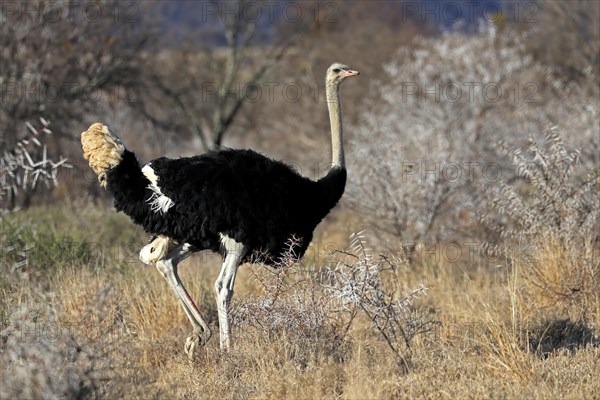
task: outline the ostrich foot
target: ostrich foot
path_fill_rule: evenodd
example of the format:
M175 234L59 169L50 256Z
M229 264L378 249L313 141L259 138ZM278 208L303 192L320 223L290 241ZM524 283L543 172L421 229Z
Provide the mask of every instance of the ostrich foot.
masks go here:
M190 360L193 360L194 353L198 346L204 346L208 341L211 335L211 332L195 332L185 340L184 351Z

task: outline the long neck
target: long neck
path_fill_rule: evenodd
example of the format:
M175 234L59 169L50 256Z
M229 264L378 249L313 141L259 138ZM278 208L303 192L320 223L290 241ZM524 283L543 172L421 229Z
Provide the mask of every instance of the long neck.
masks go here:
M114 206L118 211L122 211L136 222L141 224L150 211L150 207L147 201L149 195L147 187L151 182L145 177L140 168L139 163L134 153L125 150L119 164L107 171L107 190L114 196Z
M332 168L336 168L345 169L345 163L343 145L343 133L341 115L341 107L339 95L339 85L328 82L326 84L326 95L328 106L331 130L332 148L332 162L331 164Z

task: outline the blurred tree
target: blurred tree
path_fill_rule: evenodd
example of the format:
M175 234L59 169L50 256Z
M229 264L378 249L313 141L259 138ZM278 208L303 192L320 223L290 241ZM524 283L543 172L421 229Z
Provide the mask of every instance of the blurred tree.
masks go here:
M269 131L279 136L290 126L294 126L294 137L306 144L314 143L311 135L327 130L328 119L321 102L316 100L324 91L322 87L322 73L335 60L355 65L369 76L377 76L389 52L410 41L417 34L429 35L434 28L412 21L401 21L401 3L393 1L382 2L381 7L373 8L362 2L325 1L305 2L282 2L231 0L185 3L186 20L179 22L176 37L167 39L168 47L156 56L157 61L148 81L156 86L150 95L157 106L143 111L157 125L169 130L175 129L184 136L198 138L196 146L204 150L223 143L224 138L243 130L253 135L240 135L235 138L246 143L268 138L269 146L281 144L288 149L288 142L269 138ZM300 93L292 100L283 93L289 85ZM347 103L348 115L354 115L354 103ZM177 5L165 14L179 14ZM363 88L349 88L358 95ZM378 46L371 45L375 39Z
M199 9L191 7L192 11L201 14L200 26L188 26L187 39L177 44L172 50L167 52L166 59L150 72L150 81L158 87L155 95L162 108L172 109L176 110L176 115L163 115L169 123L154 117L151 112L146 111L146 115L153 119L158 125L166 126L175 125L181 130L188 131L198 139L202 150L206 151L211 148L221 146L226 135L247 100L255 95L256 91L261 89L262 80L269 69L281 59L289 45L289 41L280 45L268 46L256 39L258 26L268 14L264 14L264 1L237 0L229 1L212 0L210 10L203 3ZM202 44L198 43L198 34L207 40ZM219 44L220 34L224 39L224 47ZM263 10L258 14L251 14L249 10ZM221 26L221 33L216 32L215 26Z
M275 100L264 98L249 104L240 122L248 129L257 128L251 137L255 140L246 140L244 145L259 146L270 153L295 162L302 172L314 178L319 177L329 165L330 154L327 139L329 124L324 93L323 73L332 62L346 63L361 71L360 83L342 89L347 100L343 103L345 123L349 126L359 122L366 106L360 100L373 90L373 82L382 79L385 65L400 46L409 46L416 36L429 37L436 33L435 27L402 16L402 1L379 1L376 8L370 2L354 1L316 1L312 2L294 2L303 18L292 21L281 18L276 25L276 35L283 37L295 36L293 47L286 53L285 60L268 78L278 83ZM298 96L286 96L286 88L294 89ZM355 133L350 129L348 138Z
M449 238L479 239L476 211L482 193L503 182L518 179L520 174L498 156L496 143L501 139L513 146L524 146L529 137L538 138L550 124L566 131L570 146L583 148L580 161L586 169L592 168L596 160L599 142L597 98L589 94L589 84L568 84L546 67L538 63L528 52L523 36L509 32L498 34L494 25L485 25L477 36L459 32L448 32L437 38L418 40L413 48L403 48L393 61L385 65L386 73L375 91L375 98L367 100L358 132L352 139L352 153L347 157L357 160L348 167L355 184L348 188L350 201L369 218L377 228L400 238L411 248L423 241L439 242Z
M84 3L72 2L49 2L42 0L25 2L3 2L0 8L0 69L1 101L0 115L1 127L0 150L13 147L19 139L19 132L23 132L24 122L42 117L53 120L53 131L60 135L69 124L99 103L104 95L110 99L120 98L127 101L137 101L136 93L139 88L140 65L138 55L148 39L148 34L136 28L143 15L137 3L121 3L116 0L98 0Z
M538 61L556 70L557 73L570 80L584 81L592 75L596 86L600 85L600 23L600 2L593 0L573 0L569 1L555 1L533 2L522 7L520 17L517 21L521 28L528 32L527 47Z
M73 135L66 133L75 121L80 123L86 113L99 107L102 102L132 102L139 101L141 61L139 56L149 37L148 33L138 28L143 15L140 3L132 2L123 3L116 0L98 0L83 2L52 2L41 0L26 1L7 1L0 3L0 154L17 156L20 150L17 146L28 142L27 138L34 130L27 122L51 121L55 138L75 139ZM33 187L24 186L18 203L14 199L16 185L10 185L11 194L4 193L12 206L28 204ZM47 142L49 156L59 151L60 141ZM46 157L45 144L43 152Z

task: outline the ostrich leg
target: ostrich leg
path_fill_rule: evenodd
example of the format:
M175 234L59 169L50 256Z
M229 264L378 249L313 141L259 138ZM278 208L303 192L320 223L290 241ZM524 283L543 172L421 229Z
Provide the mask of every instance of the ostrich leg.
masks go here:
M198 344L205 344L211 336L211 332L209 327L181 281L177 273L177 265L191 254L188 243L179 246L171 252L163 259L156 262L156 267L165 279L176 295L182 305L185 312L193 327L193 335L187 338L184 349L189 358L192 359L194 351Z
M248 250L246 246L226 236L222 236L222 243L226 255L219 275L214 286L217 302L220 337L220 346L221 350L229 350L231 345L229 318L229 307L232 298L236 273L241 261Z

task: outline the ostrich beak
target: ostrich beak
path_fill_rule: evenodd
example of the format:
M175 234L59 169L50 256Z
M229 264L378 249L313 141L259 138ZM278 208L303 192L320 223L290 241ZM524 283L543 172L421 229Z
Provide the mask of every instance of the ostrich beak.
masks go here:
M347 77L356 76L360 74L360 72L355 70L345 70L344 72L340 74L340 76L345 77Z

